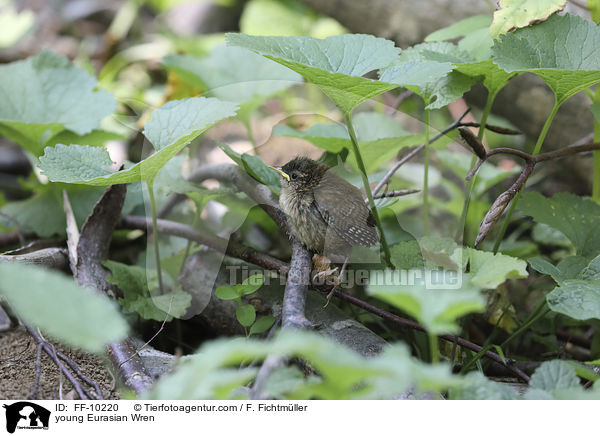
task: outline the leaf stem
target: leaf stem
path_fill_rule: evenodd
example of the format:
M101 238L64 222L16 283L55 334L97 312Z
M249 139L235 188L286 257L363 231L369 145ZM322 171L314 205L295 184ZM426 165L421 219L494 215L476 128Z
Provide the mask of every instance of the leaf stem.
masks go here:
M593 151L593 179L592 200L600 204L600 151ZM593 142L600 142L600 123L594 116L594 131ZM594 95L593 99L594 103L599 104L600 102L600 86L598 86Z
M477 175L476 172L467 183L463 207L457 229L455 240L459 243L464 242L466 218L471 197ZM485 128L496 93L489 93L481 118L478 134L478 139L482 142L485 131ZM474 155L470 164L470 168L474 167L477 161L477 156Z
M424 121L425 125L425 136L424 159L424 168L423 191L423 216L424 234L426 237L429 233L429 202L428 181L430 137L429 133L430 127L430 110L425 108L425 117Z
M532 153L532 156L537 155L540 151L546 136L554 118L562 102L557 101L555 96L555 102L551 111L538 137L536 144ZM525 186L526 182L525 182L520 190L512 200L508 210L501 229L497 237L494 245L493 252L497 253L500 245L507 229L513 212L520 197L522 191Z
M158 236L157 213L156 204L153 186L153 182L146 182L148 188L151 207L152 221L152 236L154 244L154 249L159 291L162 296L164 291L162 274L158 241Z
M428 337L430 348L431 358L431 362L435 364L435 363L439 363L440 359L439 348L438 343L438 339L437 335L429 333L428 332Z
M347 126L353 147L354 154L358 165L370 208L374 218L380 235L382 248L384 253L384 258L387 265L391 267L391 260L390 250L385 236L380 218L374 200L363 160L360 151L358 142L351 118L351 114L345 114L344 119Z

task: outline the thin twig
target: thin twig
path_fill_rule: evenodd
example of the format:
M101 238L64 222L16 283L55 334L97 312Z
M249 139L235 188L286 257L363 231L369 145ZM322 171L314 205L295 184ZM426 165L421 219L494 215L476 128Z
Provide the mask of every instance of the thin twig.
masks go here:
M38 392L39 388L39 384L41 373L41 356L43 344L39 343L37 347L36 354L35 376L34 381L32 392L30 398L33 400L37 400Z
M411 194L420 192L420 190L418 189L406 189L402 190L397 190L386 192L385 192L381 194L374 195L374 199L380 199L396 197L405 196ZM367 201L366 199L365 202Z
M336 290L334 295L354 305L402 327L425 332L427 331L425 327L414 321L402 318L370 304L346 293ZM488 350L483 354L487 357L505 367L524 381L529 383L529 376L513 365L514 360L508 359L504 359L499 355ZM465 339L453 335L445 334L438 337L449 342L456 343L461 346L475 352L479 352L484 348Z
M23 324L29 333L43 349L46 353L54 362L59 369L61 373L65 375L81 399L94 399L95 395L90 394L85 387L83 387L69 369L63 365L60 358L59 358L53 345L45 340L33 327L27 324ZM70 368L77 365L73 362L69 363ZM66 360L71 360L65 356L64 356ZM102 400L102 397L98 398Z
M374 195L378 193L383 187L383 186L387 184L391 178L402 165L412 158L422 150L425 146L425 144L421 144L399 160L392 167L388 172L376 186L373 190ZM447 127L443 130L430 139L429 144L433 143L445 135L452 130L458 127L465 116L471 111L469 107L460 117Z
M55 349L57 356L62 360L75 372L77 376L90 386L94 388L96 392L97 399L103 399L102 391L98 383L84 375L76 364L69 358L61 352L59 350Z
M169 303L169 308L163 321L160 327L156 333L146 342L142 346L135 350L129 358L124 361L120 363L119 367L120 367L128 362L141 352L147 346L163 331L165 326L168 319L171 315L170 313L172 308L172 304L174 296L172 296Z

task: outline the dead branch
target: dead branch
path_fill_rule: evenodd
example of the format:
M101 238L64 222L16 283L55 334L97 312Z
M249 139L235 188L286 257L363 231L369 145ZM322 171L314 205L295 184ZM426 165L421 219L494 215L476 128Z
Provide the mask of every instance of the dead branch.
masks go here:
M491 150L487 150L479 138L472 133L468 128L460 127L459 132L461 136L472 151L479 158L476 164L468 173L465 178L469 180L473 177L483 163L492 156L503 154L511 155L525 160L526 164L517 179L508 189L498 196L481 222L479 230L474 246L477 247L485 238L499 219L506 208L517 194L523 187L533 172L536 165L541 162L558 159L577 154L600 150L600 143L590 143L570 146L557 150L536 155L532 155L517 149L507 148L502 147Z
M114 185L109 187L94 207L92 212L83 225L77 249L77 265L74 272L79 283L98 292L107 293L110 288L106 280L107 273L100 264L107 256L113 231L119 219L126 192L126 185ZM128 388L132 390L137 394L141 394L151 386L152 380L145 368L142 361L129 339L107 345L107 355L116 370L119 380Z

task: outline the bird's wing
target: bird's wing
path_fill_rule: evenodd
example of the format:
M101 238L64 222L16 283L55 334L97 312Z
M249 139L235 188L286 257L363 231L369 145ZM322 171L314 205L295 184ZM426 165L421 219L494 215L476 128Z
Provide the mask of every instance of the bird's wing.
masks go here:
M332 230L351 246L358 245L370 246L376 244L379 240L373 216L370 210L366 205L359 190L336 174L331 170L327 170L320 182L313 192L316 205L323 219L327 222L328 228Z

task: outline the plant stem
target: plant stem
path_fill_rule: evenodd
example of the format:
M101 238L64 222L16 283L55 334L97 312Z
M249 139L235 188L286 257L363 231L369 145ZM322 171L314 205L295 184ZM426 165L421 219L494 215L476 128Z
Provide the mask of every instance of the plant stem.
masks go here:
M504 349L504 347L526 330L532 325L551 311L551 310L546 304L545 299L534 311L530 316L526 322L525 322L504 341L500 346L500 348Z
M467 183L464 202L455 238L458 243L464 241L466 217L467 216L470 199L477 175L476 172L471 179ZM486 125L496 93L493 94L489 93L481 118L478 134L478 139L482 142ZM470 166L470 168L473 168L477 161L477 156L473 156Z
M371 211L375 220L381 239L381 244L384 254L384 259L387 265L391 266L390 258L391 258L390 252L379 215L374 200L363 160L360 151L358 142L351 118L351 114L345 114L344 119L347 126L353 147L353 149L359 169L367 197Z
M595 202L600 204L600 151L593 151L593 181L592 198ZM594 131L593 142L600 142L600 122L594 118ZM598 105L600 102L600 86L598 86L592 101Z
M555 101L553 107L539 135L533 151L531 155L534 156L540 152L542 146L551 124L562 102ZM493 252L497 253L502 240L507 229L513 212L520 197L521 192L525 186L526 182L525 182L520 190L512 200L503 223L501 230L497 237L494 245Z
M159 251L158 238L157 212L153 186L153 182L146 182L148 188L151 207L152 221L153 228L152 235L154 246L155 259L156 265L159 291L162 296L164 291Z
M430 110L425 108L425 136L424 159L424 168L423 191L423 216L424 234L426 237L429 233L429 202L428 181L429 159L429 145L430 137L429 133L430 121Z
M251 144L253 149L254 155L258 156L258 151L256 142L252 131L251 124L249 117L245 120L243 122L246 128L248 136L248 138Z
M428 334L428 338L430 346L431 360L432 363L439 363L440 359L438 343L438 339L437 335L429 333Z

